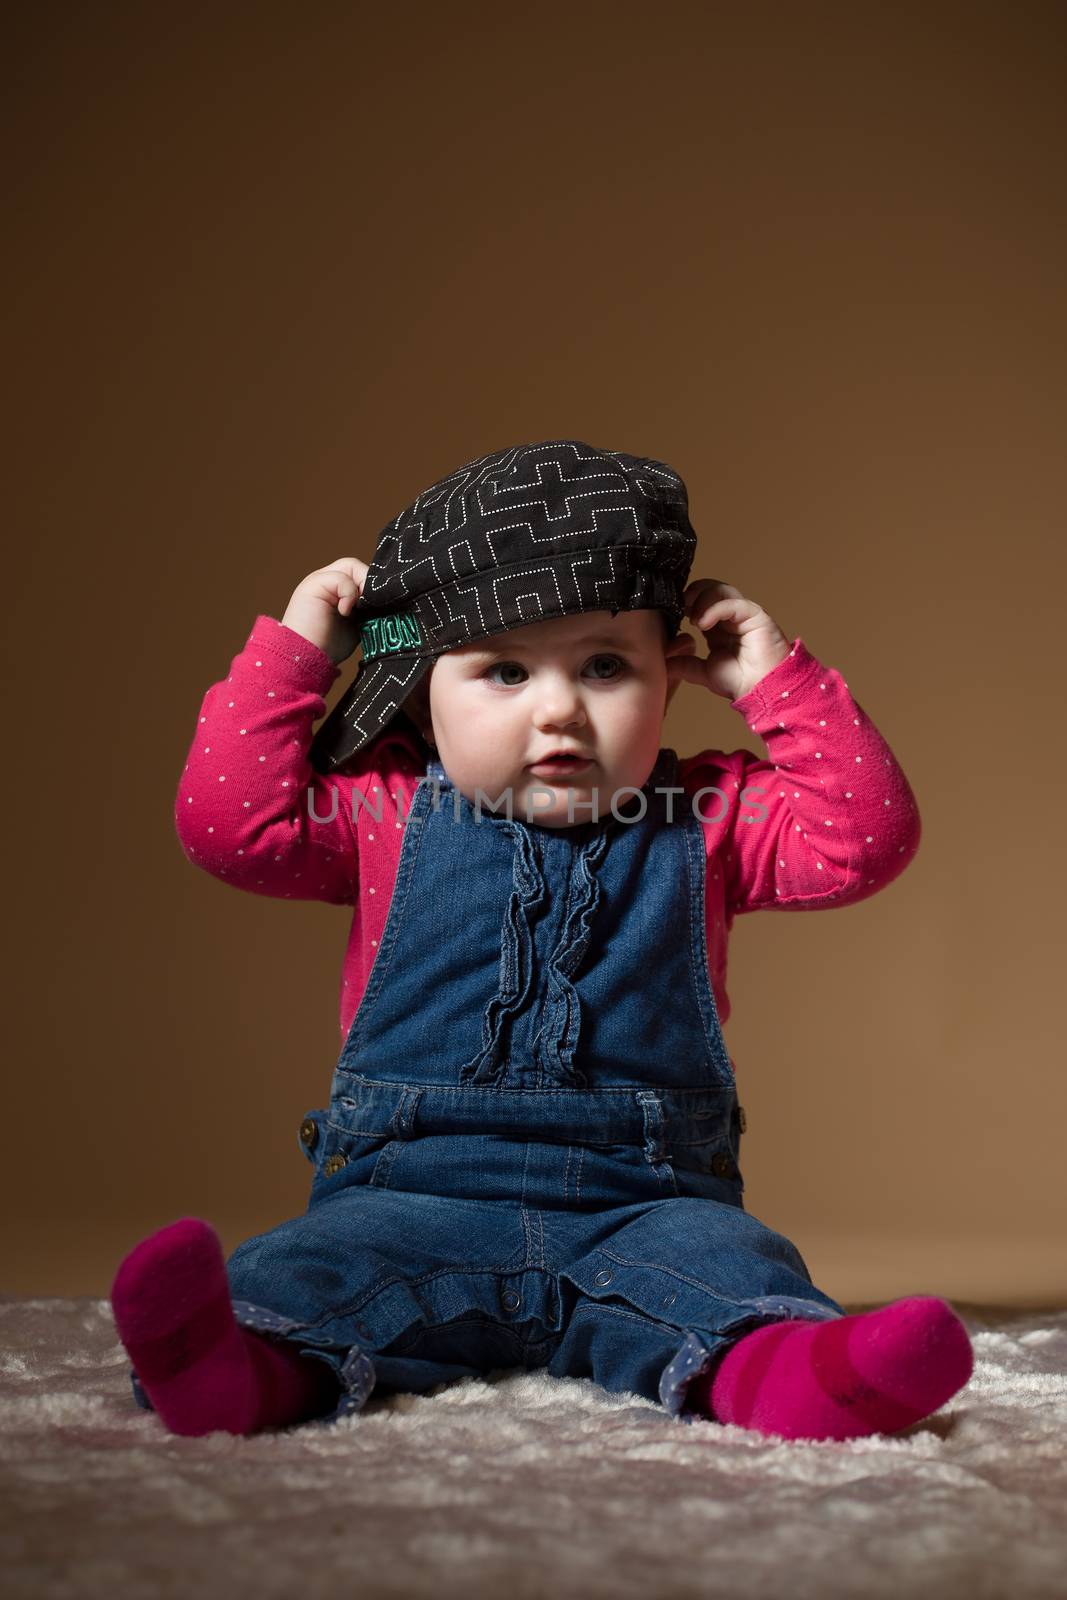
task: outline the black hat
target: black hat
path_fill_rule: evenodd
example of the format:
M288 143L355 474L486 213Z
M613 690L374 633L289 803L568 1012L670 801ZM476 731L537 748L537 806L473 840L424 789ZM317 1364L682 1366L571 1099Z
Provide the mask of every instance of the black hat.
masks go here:
M437 657L456 646L529 624L582 611L657 608L668 614L670 635L677 634L685 615L683 595L696 546L683 479L662 461L594 447L576 440L554 440L506 448L473 460L431 486L380 533L361 596L349 614L361 624L362 659L355 680L315 733L310 752L313 767L331 774L390 722Z

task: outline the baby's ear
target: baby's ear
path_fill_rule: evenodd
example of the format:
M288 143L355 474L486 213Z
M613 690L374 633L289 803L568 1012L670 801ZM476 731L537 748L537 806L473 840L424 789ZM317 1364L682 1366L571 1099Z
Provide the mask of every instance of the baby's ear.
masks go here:
M680 632L664 646L664 659L669 662L674 658L682 656L693 656L697 654L696 642L692 635ZM674 696L684 679L669 671L669 682L665 700L665 709L669 707Z
M432 731L429 707L429 682L433 666L425 673L404 703L403 708L409 719L416 727L423 738L427 740Z
M681 654L695 654L697 649L696 642L692 635L684 632L680 632L671 639L665 642L664 649L665 660Z

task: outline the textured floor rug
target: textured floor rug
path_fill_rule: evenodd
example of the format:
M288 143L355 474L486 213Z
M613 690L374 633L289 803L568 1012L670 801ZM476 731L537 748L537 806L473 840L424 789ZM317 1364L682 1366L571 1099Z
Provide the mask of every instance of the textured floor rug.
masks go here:
M953 1303L976 1343L973 1380L940 1413L900 1435L797 1444L710 1422L686 1426L637 1396L610 1396L590 1381L504 1371L418 1396L372 1397L364 1413L324 1428L180 1439L135 1404L106 1299L26 1299L0 1295L0 1554L5 1595L57 1600L183 1596L327 1597L579 1597L743 1596L745 1600L823 1600L835 1596L996 1600L1067 1597L1067 1312L1000 1312Z

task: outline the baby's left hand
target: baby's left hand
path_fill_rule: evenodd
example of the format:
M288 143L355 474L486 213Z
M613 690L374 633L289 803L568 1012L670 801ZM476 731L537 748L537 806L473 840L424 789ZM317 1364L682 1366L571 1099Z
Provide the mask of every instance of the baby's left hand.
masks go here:
M687 619L700 628L708 645L707 657L696 656L696 642L690 634L679 633L669 656L669 672L673 681L690 681L732 701L742 697L788 655L792 646L774 620L756 602L746 599L735 586L708 578L691 581L684 592Z

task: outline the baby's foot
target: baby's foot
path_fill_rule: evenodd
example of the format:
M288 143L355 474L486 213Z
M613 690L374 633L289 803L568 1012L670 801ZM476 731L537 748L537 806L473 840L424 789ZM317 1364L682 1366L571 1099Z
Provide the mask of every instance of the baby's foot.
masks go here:
M790 1438L837 1439L900 1431L936 1411L971 1378L974 1356L967 1330L945 1300L930 1296L911 1296L870 1311L823 1322L792 1320L765 1325L748 1333L731 1346L715 1371L690 1384L690 1407L720 1421Z
M145 1391L163 1422L174 1433L196 1435L219 1429L236 1433L246 1433L254 1418L256 1389L251 1360L233 1315L222 1248L214 1228L197 1218L182 1218L144 1239L123 1259L112 1284L111 1302L117 1330Z
M269 1426L286 1426L319 1416L334 1408L340 1385L329 1366L317 1358L304 1356L291 1344L238 1325L234 1319L222 1246L214 1229L201 1219L183 1218L138 1243L122 1262L112 1285L111 1302L118 1332L146 1393L163 1422L173 1433L197 1435L219 1430L245 1435Z

